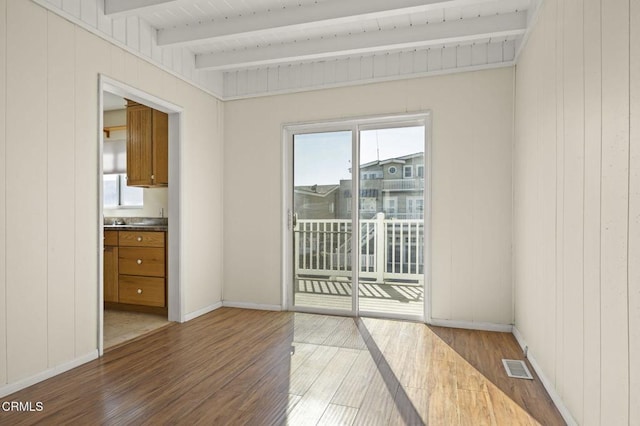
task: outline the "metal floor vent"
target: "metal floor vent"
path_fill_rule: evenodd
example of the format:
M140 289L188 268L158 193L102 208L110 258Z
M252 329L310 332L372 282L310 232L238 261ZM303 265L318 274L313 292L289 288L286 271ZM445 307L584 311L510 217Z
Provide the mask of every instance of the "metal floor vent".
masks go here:
M531 374L524 361L519 360L501 359L504 366L508 376L514 378L534 380Z

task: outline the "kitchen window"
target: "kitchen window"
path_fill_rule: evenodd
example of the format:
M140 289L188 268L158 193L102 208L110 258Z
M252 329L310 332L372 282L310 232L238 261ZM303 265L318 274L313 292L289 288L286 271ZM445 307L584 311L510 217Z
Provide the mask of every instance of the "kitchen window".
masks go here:
M104 208L143 208L143 189L139 187L131 187L127 186L126 175L126 142L123 138L116 140L105 140L103 156L103 204Z
M130 187L126 185L126 174L107 174L103 175L103 199L105 208L143 208L143 189L136 187Z

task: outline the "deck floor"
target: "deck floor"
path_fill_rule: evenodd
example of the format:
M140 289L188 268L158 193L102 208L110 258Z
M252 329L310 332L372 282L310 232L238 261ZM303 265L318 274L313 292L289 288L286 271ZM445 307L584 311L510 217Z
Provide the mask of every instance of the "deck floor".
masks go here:
M424 312L424 292L423 285L394 283L386 283L382 284L367 282L361 282L359 288L359 306L361 312L371 312L383 314L390 314L414 317L421 317ZM352 305L352 286L350 281L321 279L305 279L297 279L294 300L294 305L300 307L351 311Z
M435 328L419 323L368 318L353 318L285 312L272 312L222 308L186 323L164 328L153 334L109 351L104 357L4 398L8 401L42 402L43 410L39 412L0 412L0 424L90 424L281 425L562 425L563 421L538 379L532 381L507 378L499 358L520 358L521 352L511 334Z

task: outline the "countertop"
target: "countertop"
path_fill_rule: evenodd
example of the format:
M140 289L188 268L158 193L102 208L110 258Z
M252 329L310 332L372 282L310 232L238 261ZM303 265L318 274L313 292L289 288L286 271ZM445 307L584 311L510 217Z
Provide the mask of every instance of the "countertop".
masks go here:
M140 225L142 224L130 225L126 224L120 225L110 225L104 224L104 231L116 231L120 230L125 231L167 231L167 225Z
M120 230L125 231L167 231L168 219L164 218L138 217L105 217L103 222L105 231L109 230L116 231Z

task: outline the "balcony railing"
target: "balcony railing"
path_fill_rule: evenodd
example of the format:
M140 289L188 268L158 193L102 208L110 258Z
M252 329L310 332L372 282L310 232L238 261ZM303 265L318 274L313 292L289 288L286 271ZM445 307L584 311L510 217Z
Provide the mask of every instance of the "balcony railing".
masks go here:
M360 264L359 276L382 283L388 280L407 280L422 282L424 271L424 225L422 220L410 220L386 219L384 214L380 213L372 220L361 220L357 237L359 242ZM308 275L335 277L350 277L352 268L352 224L350 220L330 220L299 220L295 229L295 272L297 276Z
M419 179L387 179L383 181L383 190L391 191L412 190L424 190L424 179Z
M423 212L416 212L398 213L391 210L386 210L384 211L387 219L401 219L418 220L422 220L423 218Z

